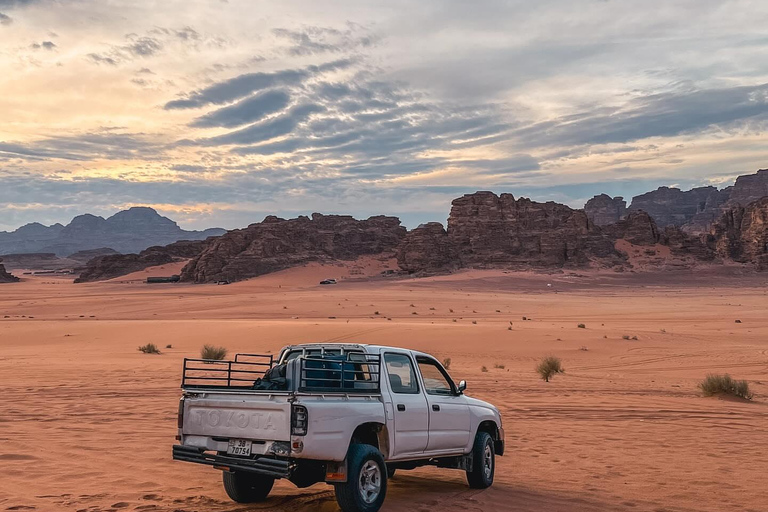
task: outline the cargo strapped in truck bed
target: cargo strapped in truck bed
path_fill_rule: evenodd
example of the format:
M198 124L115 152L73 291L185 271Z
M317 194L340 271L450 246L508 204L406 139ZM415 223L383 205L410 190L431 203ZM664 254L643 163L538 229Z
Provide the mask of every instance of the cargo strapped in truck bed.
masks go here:
M370 354L359 352L351 352L346 354L319 356L304 356L299 359L300 371L298 390L302 392L332 392L355 393L378 393L380 389L380 378L381 358L380 354Z
M185 389L251 389L257 378L262 378L267 371L274 366L274 359L272 355L253 354L236 354L235 359L227 361L220 360L184 358L183 373L181 387Z

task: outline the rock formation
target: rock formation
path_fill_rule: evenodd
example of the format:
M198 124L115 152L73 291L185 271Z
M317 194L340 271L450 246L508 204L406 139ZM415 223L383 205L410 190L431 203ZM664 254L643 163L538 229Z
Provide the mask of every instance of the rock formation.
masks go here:
M742 263L752 263L760 270L768 270L768 196L744 206L735 206L728 210L713 226L709 238L710 245L716 252L719 257Z
M626 205L626 201L620 196L612 198L606 194L601 194L595 196L585 204L584 210L589 220L598 226L603 226L613 224L623 219L626 215L627 210Z
M110 254L96 257L89 260L85 267L81 272L75 283L89 282L109 279L135 272L154 266L167 264L175 261L186 260L198 255L208 242L203 240L197 241L180 241L164 246L154 246L147 249L138 254Z
M743 175L738 177L730 192L728 202L732 205L736 205L745 206L764 197L768 196L768 169L762 169L751 175Z
M315 213L311 219L305 216L287 220L272 216L267 217L260 223L252 224L246 228L230 231L226 234L211 241L182 271L182 281L209 282L220 280L236 281L315 261L351 260L363 255L393 253L407 232L396 217L378 216L363 220L357 220L350 216L326 215Z
M82 250L77 252L69 255L67 258L71 260L74 260L82 264L85 264L92 259L99 256L105 256L109 255L120 254L112 248L103 247L94 249Z
M661 238L658 228L655 222L647 212L640 210L630 211L626 218L614 224L608 226L604 226L603 230L614 240L623 239L632 244L636 245L647 246L654 245L660 242Z
M510 193L498 196L491 192L477 192L454 200L448 222L448 236L460 266L477 268L490 267L541 267L584 266L593 258L619 258L618 254L613 247L613 242L589 221L585 213L554 202L538 203L526 198L515 199Z
M447 233L442 224L435 222L431 222L422 225L408 232L397 249L397 260L401 269L410 272L416 272L433 273L452 268L458 264L455 252L451 244Z
M48 227L38 223L29 224L11 232L0 232L0 254L17 253L53 253L59 256L64 256L80 251L108 247L122 253L136 253L154 245L164 245L180 240L203 240L208 237L222 235L226 230L216 228L200 231L184 231L172 220L159 215L154 209L145 207L134 207L116 214L106 219L88 214L76 216L66 227L58 224Z
M0 259L0 283L16 282L20 279L7 272L3 264L2 263L3 259Z
M718 193L718 189L712 186L695 188L688 191L683 191L677 188L661 187L654 191L633 197L629 210L643 210L651 216L659 227L665 227L669 225L680 226L692 220L696 214L704 210L709 196Z

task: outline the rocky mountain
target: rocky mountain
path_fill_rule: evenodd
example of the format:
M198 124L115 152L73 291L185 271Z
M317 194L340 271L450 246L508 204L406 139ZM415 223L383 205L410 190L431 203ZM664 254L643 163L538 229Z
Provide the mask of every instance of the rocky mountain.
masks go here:
M768 195L768 170L759 170L755 174L739 176L734 185L720 190L714 187L700 187L685 191L675 188L661 187L654 191L633 197L629 210L642 210L648 212L654 219L657 225L662 228L670 225L677 226L689 234L701 234L708 233L713 224L727 211L734 207L746 205Z
M489 267L536 267L581 266L596 258L608 260L620 259L611 240L589 221L585 213L554 202L541 203L525 198L516 199L510 194L497 195L491 192L476 192L454 200L448 221L447 236L456 253L459 266L476 268Z
M709 236L709 242L719 257L742 263L751 263L761 270L768 270L768 196L750 203L746 206L735 206L725 212L721 218L715 223Z
M67 225L56 224L52 226L44 226L38 223L28 224L12 232L0 232L0 254L19 253L53 253L59 256L65 256L81 251L102 248L109 248L121 253L136 253L154 245L165 245L181 240L202 240L210 236L218 236L227 231L217 228L200 231L187 231L182 229L172 220L159 215L154 209L146 207L134 207L118 213L106 219L89 214L77 216Z
M77 283L106 280L142 270L154 266L162 265L195 257L201 253L208 241L204 240L190 241L177 241L165 246L154 246L146 249L137 254L108 254L91 258L75 281Z
M450 269L458 265L456 253L448 238L447 233L442 224L435 222L431 222L420 226L408 232L398 246L396 255L398 263L401 269L410 272L425 272L430 273Z
M260 223L252 224L246 228L230 231L226 234L210 241L199 255L190 261L182 272L182 280L201 283L222 280L236 281L315 261L351 260L363 255L395 253L397 246L407 233L397 217L376 216L360 221L348 216L314 214L311 218L304 216L288 220L270 216Z
M616 223L624 218L627 212L626 201L620 196L612 198L606 194L601 194L595 196L585 204L584 210L589 220L598 226L603 226Z
M16 282L20 279L7 272L2 262L4 260L0 259L0 283Z

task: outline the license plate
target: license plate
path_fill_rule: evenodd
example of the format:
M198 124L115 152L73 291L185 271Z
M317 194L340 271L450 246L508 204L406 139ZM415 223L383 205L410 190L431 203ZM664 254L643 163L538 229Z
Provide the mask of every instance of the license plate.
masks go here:
M232 455L246 456L250 456L252 447L252 441L248 440L236 439L230 439L228 443L227 454Z

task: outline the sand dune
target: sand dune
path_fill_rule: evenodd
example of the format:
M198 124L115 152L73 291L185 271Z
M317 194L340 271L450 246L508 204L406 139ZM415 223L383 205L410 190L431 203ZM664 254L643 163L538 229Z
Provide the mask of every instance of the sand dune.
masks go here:
M196 355L203 343L215 342L235 351L276 351L285 344L312 341L352 341L412 347L452 359L451 375L469 382L468 394L497 403L504 416L509 453L499 460L495 485L487 491L469 490L462 473L428 468L400 473L392 480L384 511L646 511L766 511L764 480L768 464L762 453L768 442L768 301L765 279L753 276L668 274L664 277L607 274L509 274L497 271L475 271L425 279L345 279L335 286L318 286L318 278L351 276L346 270L309 266L226 286L173 284L148 286L128 279L75 285L65 278L31 277L20 283L0 286L0 380L4 405L0 420L0 510L337 511L331 488L321 484L302 490L280 481L266 504L244 507L227 500L216 470L172 461L181 359ZM749 380L757 396L750 402L703 398L695 386L707 372L725 372ZM567 371L547 384L532 371L540 357L559 355ZM163 355L142 355L135 348L150 341L160 345Z

